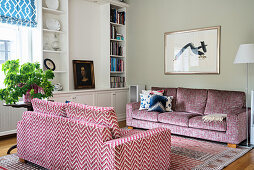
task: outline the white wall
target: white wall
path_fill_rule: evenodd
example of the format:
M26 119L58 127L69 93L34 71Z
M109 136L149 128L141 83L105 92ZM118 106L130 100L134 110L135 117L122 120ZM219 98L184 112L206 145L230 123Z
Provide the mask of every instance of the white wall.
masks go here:
M69 3L69 33L70 67L70 90L74 90L73 71L72 60L94 60L95 78L95 88L109 88L109 76L105 74L105 70L109 69L109 59L107 63L102 59L101 46L101 38L106 35L101 35L101 28L110 30L106 26L101 23L105 22L102 13L106 10L103 10L104 6L101 6L95 3L84 1L86 0L70 0ZM106 57L104 54L104 58Z
M254 1L252 0L129 0L130 7L128 9L128 47L127 70L128 84L146 84L149 88L152 86L179 87L202 88L209 88L235 90L245 90L246 82L245 65L241 64L233 64L236 53L240 44L245 43L254 43ZM221 44L220 63L221 73L218 75L164 75L164 33L173 31L215 26L221 25ZM249 82L250 89L254 89L254 63L250 67L250 84Z

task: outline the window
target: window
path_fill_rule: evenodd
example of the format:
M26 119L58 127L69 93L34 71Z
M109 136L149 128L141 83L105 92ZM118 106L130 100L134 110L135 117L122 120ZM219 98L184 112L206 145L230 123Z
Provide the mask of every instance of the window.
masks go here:
M5 61L19 59L21 64L25 63L26 62L32 62L32 33L33 28L7 24L0 23L0 88L4 88L3 79L4 81L4 74L2 71L2 65Z
M10 41L8 40L0 40L0 64L1 64L8 60L10 51Z

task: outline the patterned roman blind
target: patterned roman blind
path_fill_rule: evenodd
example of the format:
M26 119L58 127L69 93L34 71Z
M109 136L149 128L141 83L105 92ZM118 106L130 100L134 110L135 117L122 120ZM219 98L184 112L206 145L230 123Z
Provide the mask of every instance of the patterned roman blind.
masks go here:
M4 23L13 24L30 27L35 27L37 26L36 15L36 8L35 1L37 0L0 0L0 22Z

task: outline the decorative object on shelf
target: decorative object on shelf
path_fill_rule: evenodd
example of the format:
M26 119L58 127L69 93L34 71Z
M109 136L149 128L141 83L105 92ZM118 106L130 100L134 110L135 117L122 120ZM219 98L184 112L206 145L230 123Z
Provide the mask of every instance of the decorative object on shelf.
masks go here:
M46 27L50 30L60 31L61 29L61 25L59 21L59 20L52 18L47 18L46 21Z
M73 64L74 78L74 83L75 89L88 89L95 88L94 70L94 68L93 61L79 60L73 60Z
M60 45L59 41L55 41L51 43L53 44L51 45L54 50L56 51L60 51L61 49L60 50Z
M6 104L12 104L18 102L19 98L23 97L24 96L25 101L29 101L33 98L47 98L53 96L52 92L54 89L54 87L49 80L54 78L54 73L50 70L43 71L40 67L40 63L26 63L22 65L20 65L19 60L9 60L2 64L2 70L4 71L5 77L5 81L4 79L5 85L6 86L4 89L0 89L0 100L5 100Z
M44 50L50 50L51 48L49 43L47 42L46 42L43 47Z
M58 83L54 85L54 91L62 91L63 89L63 85L62 87L61 83Z
M220 25L215 27L211 27L196 29L182 31L168 32L164 34L164 49L165 59L164 64L165 74L219 74L220 37Z
M46 6L50 9L57 10L59 7L59 0L45 0L45 2Z
M44 65L46 68L47 69L54 71L55 71L56 66L55 65L55 64L52 60L47 58L48 59L44 59Z
M248 95L248 64L250 63L254 63L254 44L241 44L239 48L235 59L234 64L246 64L246 95L247 97ZM248 127L249 125L247 124L247 145L249 145L249 141L248 138L249 134ZM246 107L246 114L247 121L248 123L248 107ZM246 97L246 103L248 103L248 98Z

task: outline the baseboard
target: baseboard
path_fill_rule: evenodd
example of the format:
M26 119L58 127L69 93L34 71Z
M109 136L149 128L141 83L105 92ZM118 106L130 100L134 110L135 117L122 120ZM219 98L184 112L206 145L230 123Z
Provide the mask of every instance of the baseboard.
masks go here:
M15 130L6 131L0 132L0 136L3 136L17 133L17 132L16 128Z
M118 122L126 120L126 113L121 113L123 114L117 114L117 118Z

